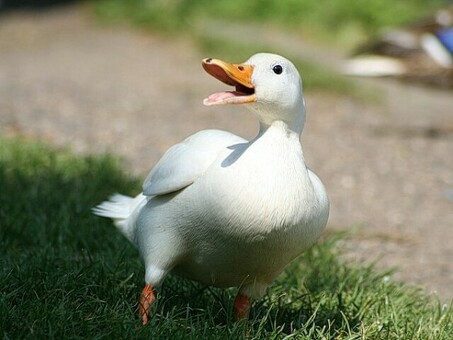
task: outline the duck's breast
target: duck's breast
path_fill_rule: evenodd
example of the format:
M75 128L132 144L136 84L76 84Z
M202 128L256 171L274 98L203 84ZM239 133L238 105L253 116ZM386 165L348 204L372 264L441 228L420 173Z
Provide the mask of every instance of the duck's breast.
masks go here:
M197 213L192 217L194 222L187 231L191 243L196 245L188 262L189 272L200 271L200 277L206 277L208 272L219 283L231 280L233 276L237 279L244 279L244 275L266 278L274 277L294 258L316 241L327 222L328 204L320 181L312 182L313 176L305 165L301 148L298 141L281 138L268 143L261 141L236 146L224 152L203 177L187 190L187 194L193 195Z

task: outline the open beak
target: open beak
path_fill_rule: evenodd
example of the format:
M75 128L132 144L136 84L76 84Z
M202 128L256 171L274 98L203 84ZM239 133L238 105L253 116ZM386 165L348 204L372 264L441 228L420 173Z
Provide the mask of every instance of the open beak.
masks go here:
M211 105L234 104L239 104L255 102L256 100L255 89L251 80L253 72L253 66L244 64L231 64L218 59L207 58L202 61L203 67L210 75L228 85L234 86L236 90L215 93L211 95L203 101L204 105L210 106Z

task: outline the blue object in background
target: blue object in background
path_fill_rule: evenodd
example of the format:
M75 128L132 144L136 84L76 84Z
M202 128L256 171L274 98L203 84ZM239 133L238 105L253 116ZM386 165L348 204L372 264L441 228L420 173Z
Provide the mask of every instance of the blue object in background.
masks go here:
M439 30L436 34L436 35L439 40L449 52L453 55L453 28L444 28L446 29Z

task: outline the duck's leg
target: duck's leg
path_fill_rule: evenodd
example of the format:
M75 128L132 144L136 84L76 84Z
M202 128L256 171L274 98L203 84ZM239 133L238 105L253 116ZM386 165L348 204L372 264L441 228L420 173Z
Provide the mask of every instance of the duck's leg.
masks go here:
M146 284L143 289L141 295L139 305L139 315L142 320L144 326L148 323L150 314L150 309L152 305L155 300L155 295L153 289L153 288L150 284Z
M259 299L264 295L269 284L267 282L259 281L254 281L253 283L242 286L239 291L234 302L233 313L235 320L248 320L251 307L252 299Z
M150 312L152 305L156 298L154 292L154 287L159 287L164 279L168 272L167 270L163 270L156 266L151 264L147 264L145 271L145 285L142 291L139 304L139 315L142 320L144 326L147 324L150 318Z
M245 295L240 292L239 291L234 301L233 314L235 319L239 321L240 320L246 320L248 319L251 306L251 299L249 296Z

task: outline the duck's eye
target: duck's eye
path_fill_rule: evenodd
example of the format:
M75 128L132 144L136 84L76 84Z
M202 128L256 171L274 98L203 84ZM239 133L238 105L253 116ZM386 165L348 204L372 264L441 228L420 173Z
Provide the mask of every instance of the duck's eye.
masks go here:
M283 71L283 69L281 65L275 65L273 68L273 72L276 74L281 74Z

